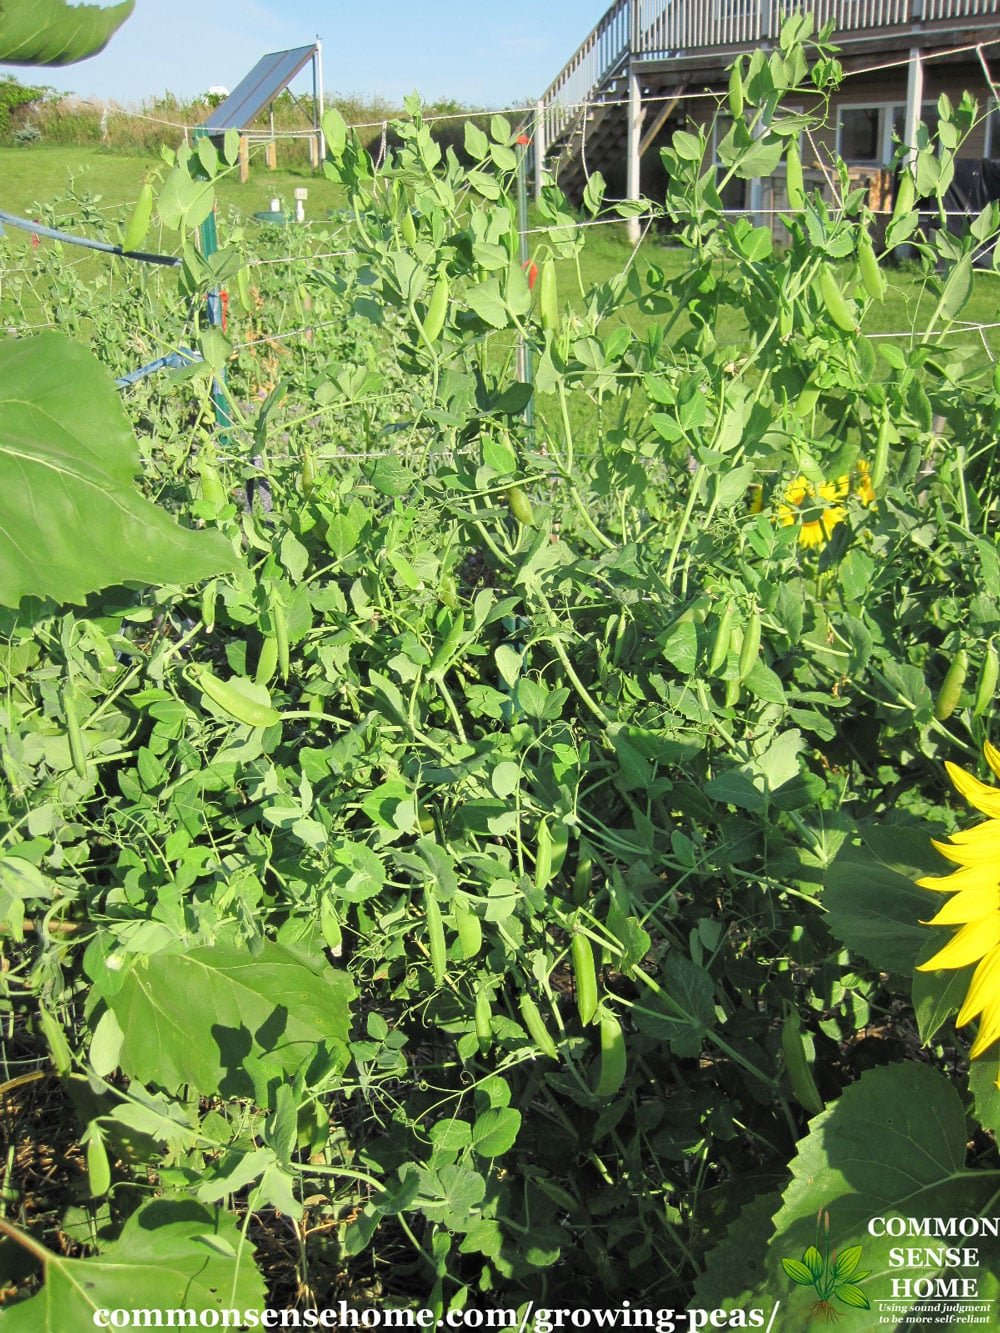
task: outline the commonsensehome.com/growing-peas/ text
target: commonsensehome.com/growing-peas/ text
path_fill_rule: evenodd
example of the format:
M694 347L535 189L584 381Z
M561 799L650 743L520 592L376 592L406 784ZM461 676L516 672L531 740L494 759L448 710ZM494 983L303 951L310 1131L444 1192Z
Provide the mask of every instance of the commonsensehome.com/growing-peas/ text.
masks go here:
M769 1309L759 1308L728 1310L644 1308L624 1299L618 1307L585 1309L522 1307L518 1309L453 1310L440 1316L428 1308L417 1310L358 1308L341 1301L334 1306L299 1309L258 1309L99 1308L92 1313L94 1326L101 1329L338 1329L397 1330L440 1329L462 1331L491 1330L521 1333L571 1333L575 1330L650 1330L654 1333L694 1333L709 1329L758 1329L771 1333L780 1302Z

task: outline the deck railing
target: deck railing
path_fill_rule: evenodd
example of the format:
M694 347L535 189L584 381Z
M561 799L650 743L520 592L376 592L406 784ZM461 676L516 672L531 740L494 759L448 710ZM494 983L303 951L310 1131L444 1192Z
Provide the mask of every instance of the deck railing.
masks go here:
M708 49L748 48L777 35L785 18L803 9L814 14L817 28L833 19L835 35L902 27L919 20L925 23L1000 15L1000 0L616 0L546 91L539 104L541 140L550 146L576 117L581 107L602 94L614 74L624 70L631 52L641 60L667 59Z
M588 101L602 88L615 69L622 65L630 50L631 16L632 0L617 0L587 36L544 94L539 104L545 123L541 126L543 142L551 145L574 118L580 105ZM670 0L655 0L658 8Z

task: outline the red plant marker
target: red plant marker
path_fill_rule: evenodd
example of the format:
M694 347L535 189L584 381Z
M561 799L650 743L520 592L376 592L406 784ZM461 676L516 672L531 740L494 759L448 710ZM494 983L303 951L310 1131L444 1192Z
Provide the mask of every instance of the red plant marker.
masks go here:
M535 261L529 259L521 266L526 272L528 282L529 290L533 290L538 277L538 267Z
M525 134L517 135L516 141L517 145L526 146L530 144L531 140L529 136Z

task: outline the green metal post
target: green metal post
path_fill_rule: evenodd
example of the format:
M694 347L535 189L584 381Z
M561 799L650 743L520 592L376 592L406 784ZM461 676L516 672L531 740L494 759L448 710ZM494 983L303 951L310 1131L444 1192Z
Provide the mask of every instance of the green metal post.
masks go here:
M218 377L213 378L211 394L214 407L216 424L220 432L219 437L221 443L227 443L226 431L233 425L224 388L225 372L220 370ZM199 227L199 238L202 257L207 260L218 251L218 236L214 209ZM223 311L221 293L217 287L206 295L206 315L208 325L221 328L223 323ZM207 135L200 127L193 132L195 141Z
M518 154L517 177L519 240L519 258L523 269L528 263L530 258L528 240L528 188L527 171L529 140L523 135L518 138L519 150ZM519 338L517 359L518 377L521 382L529 385L533 384L533 368L531 348L523 336ZM534 425L534 406L532 398L526 405L524 416L526 425L530 430Z

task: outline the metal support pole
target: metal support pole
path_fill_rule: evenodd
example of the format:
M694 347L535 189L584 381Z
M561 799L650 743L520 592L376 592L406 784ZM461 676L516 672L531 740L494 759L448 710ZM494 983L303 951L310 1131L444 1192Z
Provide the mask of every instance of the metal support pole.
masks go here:
M764 203L764 178L755 177L749 181L749 207L754 225L759 226L763 224Z
M213 377L211 393L220 443L225 443L227 439L226 433L233 423L224 387L225 379L224 371L220 371L218 377ZM207 259L218 252L218 236L214 209L199 227L199 238L202 257ZM223 323L223 308L221 291L217 287L208 293L206 299L206 317L209 326L221 328ZM194 132L195 141L208 135L200 126Z
M627 174L626 197L634 201L641 197L641 148L642 126L644 117L641 87L638 71L638 60L641 42L641 25L640 0L631 0L629 12L629 48L628 79ZM630 218L628 222L628 235L631 243L638 243L641 232L638 218Z
M325 136L322 129L322 122L325 110L325 99L323 73L322 42L317 34L315 46L314 67L316 81L318 89L318 119L319 133L318 137L319 157L320 166L325 159L326 151Z
M528 240L528 152L529 144L518 145L517 190L519 241L519 257L522 268L526 268L530 258ZM518 339L517 354L517 372L519 381L529 385L533 384L533 366L531 348L522 334ZM530 431L534 425L534 399L529 399L524 412L525 424Z
M533 141L534 145L534 195L536 204L541 201L542 185L545 168L545 160L547 149L546 139L545 106L544 101L540 100L536 103Z
M924 72L921 49L912 47L909 53L906 103L903 136L907 149L903 162L904 169L914 170L915 165L917 132L921 117L924 81Z
M641 198L641 136L643 117L641 86L639 77L630 61L628 80L629 95L628 100L627 178L626 197L634 201ZM641 232L639 218L629 218L627 224L629 240L634 244L638 242Z

